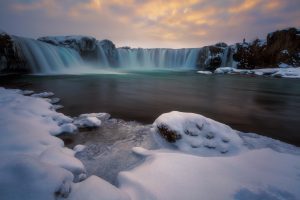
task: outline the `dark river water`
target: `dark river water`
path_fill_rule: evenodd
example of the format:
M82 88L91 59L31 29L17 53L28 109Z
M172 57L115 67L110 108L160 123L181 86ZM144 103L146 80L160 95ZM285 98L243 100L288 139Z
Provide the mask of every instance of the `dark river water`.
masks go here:
M53 91L57 97L62 98L60 103L65 107L59 111L71 116L76 116L83 113L98 112L108 112L115 118L120 118L126 120L133 120L147 124L152 123L160 114L174 110L198 113L226 124L238 130L246 132L254 132L291 143L300 146L300 79L281 79L265 77L256 77L233 75L201 75L194 72L180 72L161 71L157 72L129 72L125 74L72 75L48 76L0 76L0 87L30 89L36 91Z

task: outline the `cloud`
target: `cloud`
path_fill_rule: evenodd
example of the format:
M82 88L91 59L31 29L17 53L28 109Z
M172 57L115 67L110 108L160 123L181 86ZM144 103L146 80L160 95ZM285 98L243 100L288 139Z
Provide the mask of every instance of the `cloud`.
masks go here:
M176 48L181 47L196 47L222 41L231 43L241 41L244 37L251 39L258 37L262 37L268 32L280 28L284 28L288 26L300 26L299 20L300 16L299 8L300 4L299 0L216 0L212 1L208 0L96 0L19 0L5 1L0 1L0 26L7 27L15 32L21 34L34 35L51 34L55 33L64 34L72 33L77 34L87 34L95 36L100 39L107 38L111 39L119 45L123 45L153 47L163 47L163 45ZM18 21L22 21L22 27L28 26L28 30L21 29L17 27ZM15 20L15 24L9 23L9 19Z

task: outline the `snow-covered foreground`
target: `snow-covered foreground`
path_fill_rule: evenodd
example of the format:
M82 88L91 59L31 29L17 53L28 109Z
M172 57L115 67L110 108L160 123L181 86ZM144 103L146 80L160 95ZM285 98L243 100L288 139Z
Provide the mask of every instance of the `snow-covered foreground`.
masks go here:
M74 151L65 147L63 141L54 136L64 132L69 132L74 133L77 129L75 122L81 127L86 123L87 126L97 126L101 124L100 120L94 116L86 115L73 119L55 111L53 105L49 103L48 99L43 99L40 97L48 97L54 95L51 93L42 93L31 96L24 96L21 94L31 94L27 91L15 90L8 90L0 88L0 174L0 194L1 200L10 200L19 199L26 200L79 199L128 199L126 195L110 184L97 177L90 177L85 180L86 176L85 168L80 160L76 159ZM75 183L79 181L83 182Z
M130 170L121 172L118 177L118 188L95 176L85 177L86 171L81 161L74 157L75 151L83 153L89 150L89 146L78 146L72 150L65 147L62 141L54 136L64 132L76 133L77 129L87 126L96 127L102 125L101 121L110 117L106 114L100 113L85 114L73 119L55 111L53 106L47 98L54 94L48 93L36 94L32 96L23 96L32 94L28 91L0 89L0 196L2 200L20 199L24 200L57 199L81 200L112 199L160 199L164 200L173 199L275 199L300 199L300 151L297 147L255 134L238 132L225 125L197 114L189 113L174 112L163 114L154 122L151 134L162 148L155 150L147 150L142 147L134 147L132 153L144 159L142 163ZM171 143L164 141L168 139Z

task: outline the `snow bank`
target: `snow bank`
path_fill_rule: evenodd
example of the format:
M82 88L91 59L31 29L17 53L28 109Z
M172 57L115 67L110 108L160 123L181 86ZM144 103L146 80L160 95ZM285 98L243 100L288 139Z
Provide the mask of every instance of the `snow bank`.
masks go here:
M85 180L86 176L86 171L81 161L75 158L75 152L82 151L84 147L78 146L73 150L64 147L63 141L58 138L53 136L65 132L73 132L78 128L72 123L73 119L62 114L52 110L52 106L47 100L39 97L48 97L54 93L42 93L32 96L24 96L23 94L29 94L33 93L19 90L11 90L0 88L0 161L0 196L1 200L10 200L14 199L31 200L44 200L65 199L72 200L83 199L87 200L102 199L112 200L119 199L129 199L127 195L115 187L99 178L92 176ZM73 182L83 181L78 184Z
M22 154L36 157L40 160L44 160L47 159L47 163L67 169L74 173L75 177L76 178L85 174L85 169L81 162L74 158L73 152L67 152L64 147L63 141L52 135L57 135L63 132L73 131L68 124L73 120L71 118L50 109L52 105L43 99L39 98L21 95L19 90L7 90L3 88L0 88L0 114L1 133L0 136L0 153L7 153L11 155L17 155ZM68 163L64 162L66 161L71 161Z
M240 151L244 149L243 142L235 130L232 129L228 126L215 121L198 114L190 113L185 113L175 111L163 114L156 119L154 123L154 131L158 134L162 135L167 141L171 142L180 150L184 152L205 156L220 155L226 154L227 155L235 154Z
M177 200L187 199L191 200L208 199L221 199L225 200L238 199L248 200L259 199L269 200L278 199L300 199L300 184L299 180L300 156L279 153L269 149L264 149L248 151L235 156L223 157L202 157L173 152L139 150L135 152L143 152L140 154L146 158L145 162L141 165L127 172L120 172L119 177L120 189L128 193L132 200L147 199L156 199L161 200L168 199Z
M265 68L261 69L247 70L237 69L229 67L223 67L217 68L214 72L214 73L219 74L250 74L257 75L272 76L276 77L293 78L300 78L300 67L290 67L287 65L283 63L281 63L280 66L280 68Z

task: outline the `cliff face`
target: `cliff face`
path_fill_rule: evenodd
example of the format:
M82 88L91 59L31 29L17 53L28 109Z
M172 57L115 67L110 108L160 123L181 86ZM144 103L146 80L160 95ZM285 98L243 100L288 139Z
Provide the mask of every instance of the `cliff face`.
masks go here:
M16 48L15 48L13 39L7 34L3 32L1 33L0 34L0 72L5 73L15 73L13 72L22 73L26 73L30 72L30 71L27 66L27 62L19 56L19 55Z
M233 56L234 60L238 61L238 68L243 69L250 69L272 67L276 67L283 63L293 66L300 66L300 31L295 28L289 28L291 29L282 30L278 31L268 34L266 40L260 40L258 39L250 43L240 43L236 45L236 52Z

